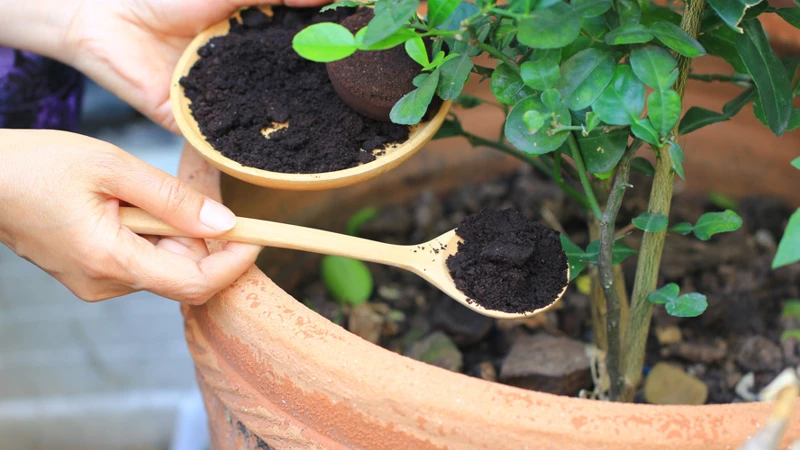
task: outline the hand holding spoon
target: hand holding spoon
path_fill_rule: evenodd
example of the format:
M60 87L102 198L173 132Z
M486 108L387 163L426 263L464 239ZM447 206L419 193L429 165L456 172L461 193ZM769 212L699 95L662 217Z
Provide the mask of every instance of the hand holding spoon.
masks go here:
M485 316L503 319L527 317L541 313L553 306L566 291L566 285L550 305L525 313L510 313L485 308L473 301L457 288L446 264L447 257L457 252L459 239L454 229L422 244L405 246L388 244L347 235L293 225L247 218L238 218L234 228L217 239L281 248L306 251L320 254L340 256L392 266L408 270L420 276L463 305ZM138 234L180 237L192 237L170 226L141 209L123 206L119 212L121 224Z

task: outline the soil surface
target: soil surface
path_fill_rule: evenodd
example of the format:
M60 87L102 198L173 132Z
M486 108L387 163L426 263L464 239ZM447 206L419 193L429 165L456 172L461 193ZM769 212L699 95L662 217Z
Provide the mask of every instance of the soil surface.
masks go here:
M376 120L360 115L341 100L331 84L325 65L301 58L292 48L293 36L308 25L321 22L338 22L354 13L353 8L341 8L323 13L318 12L319 8L287 8L274 6L272 19L256 8L244 10L241 22L230 20L230 33L212 39L198 50L200 58L181 82L190 101L191 111L208 142L225 156L245 166L283 173L321 173L345 169L375 160L387 144L401 142L408 138L410 127ZM289 126L272 132L266 140L262 130L287 122Z
M668 234L658 286L675 281L684 292L700 292L708 296L709 308L697 318L677 318L667 315L663 307L655 307L646 356L645 377L658 362L669 362L707 387L707 404L752 401L747 392L757 392L775 378L783 368L800 365L797 336L783 335L786 330L800 329L800 318L780 317L783 306L789 299L800 299L800 264L772 270L769 265L792 209L773 197L756 197L739 200L734 209L743 217L744 225L735 232L717 235L705 242L672 233ZM587 279L582 277L570 284L563 298L548 312L523 320L497 320L470 311L412 273L378 264L368 264L376 283L370 302L355 307L338 305L327 292L316 269L305 272L289 292L305 304L345 328L392 351L471 376L537 390L575 396L583 389L593 390L585 348L593 339ZM552 183L525 168L517 173L483 184L468 184L440 198L425 190L413 201L381 207L379 215L362 226L358 235L371 239L408 245L426 241L456 226L466 217L485 209L517 209L527 218L566 232L572 241L584 248L589 242L583 212ZM630 190L618 219L620 227L645 210L651 178L632 173ZM669 222L695 221L702 213L726 208L704 197L691 198L677 193ZM634 255L622 263L630 293L637 259ZM642 233L633 229L622 241L638 249ZM641 391L636 401L645 401Z
M458 226L455 233L462 238L456 254L449 257L446 262L457 288L466 294L473 301L488 309L512 313L524 313L548 306L555 300L569 281L567 275L568 265L566 255L562 248L558 232L539 223L531 221L515 209L485 210L467 217Z

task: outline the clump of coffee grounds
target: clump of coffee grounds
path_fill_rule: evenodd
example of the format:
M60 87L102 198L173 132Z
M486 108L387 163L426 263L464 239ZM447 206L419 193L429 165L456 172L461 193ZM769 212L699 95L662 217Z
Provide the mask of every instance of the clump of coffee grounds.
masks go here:
M255 7L243 10L240 21L231 18L229 33L212 39L197 51L200 58L180 82L189 101L192 113L208 142L226 157L249 167L284 173L321 173L345 169L373 161L386 145L407 140L409 133L409 126L378 121L362 116L346 105L333 89L324 64L307 60L298 55L291 46L294 35L309 25L321 22L337 22L354 13L352 7L319 13L317 8L297 8L273 7L274 14L271 18ZM287 121L288 127L272 132L267 140L261 130Z
M512 209L494 210L487 209L465 218L456 229L456 234L464 240L459 244L457 253L449 257L446 262L457 288L466 294L471 300L488 309L512 313L524 313L544 307L552 303L568 283L567 270L569 264L562 248L558 232L543 225L529 220L518 211Z

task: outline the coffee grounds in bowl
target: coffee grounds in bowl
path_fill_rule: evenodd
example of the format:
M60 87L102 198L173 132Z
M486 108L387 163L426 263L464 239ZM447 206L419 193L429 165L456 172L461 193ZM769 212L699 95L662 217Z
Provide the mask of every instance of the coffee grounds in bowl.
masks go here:
M512 313L523 313L542 308L552 303L568 283L567 270L569 264L562 248L558 232L539 223L531 221L518 211L512 209L494 210L487 209L465 218L456 229L456 234L464 240L459 244L457 253L449 257L446 262L457 288L466 294L471 300L488 309Z
M328 77L325 64L302 59L292 48L293 36L308 25L321 22L338 22L355 11L350 7L319 13L319 8L289 8L277 6L271 18L255 7L243 10L241 21L231 19L229 33L212 39L198 50L200 58L180 82L189 101L192 113L207 141L224 156L245 166L281 173L322 173L346 169L375 160L377 154L389 144L405 141L409 135L408 126L374 120L359 114L344 103L335 91ZM267 140L262 133L263 128L287 122L289 127L273 131Z

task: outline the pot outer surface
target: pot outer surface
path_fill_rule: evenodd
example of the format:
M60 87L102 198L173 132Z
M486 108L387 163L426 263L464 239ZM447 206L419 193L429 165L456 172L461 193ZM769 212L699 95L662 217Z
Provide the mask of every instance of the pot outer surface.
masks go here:
M737 448L764 423L771 409L769 404L753 403L691 407L614 404L548 395L467 377L402 357L358 338L306 308L255 267L203 307L184 307L187 341L198 370L198 377L209 412L214 448L348 448L390 449L403 448L680 448L684 449ZM223 199L239 215L315 226L337 231L349 214L364 205L404 200L428 185L440 193L467 180L480 181L514 169L518 162L491 150L473 150L460 138L433 142L406 163L378 179L338 190L298 193L257 188L228 177L222 177L190 149L184 154L179 176L210 196ZM800 206L800 192L796 188L796 171L789 164L800 145L800 133L791 132L778 139L753 117L749 106L734 120L708 127L680 139L686 154L686 182L677 181L676 194L717 190L736 198L755 193L778 196ZM690 82L684 111L693 105L718 110L739 91L727 85ZM286 286L301 259L301 253L265 249L258 266ZM458 111L465 128L487 136L495 134L503 119L490 108ZM694 69L701 73L726 72L726 64L709 58ZM800 438L800 412L795 412L782 444ZM489 86L470 83L466 91L486 98Z

